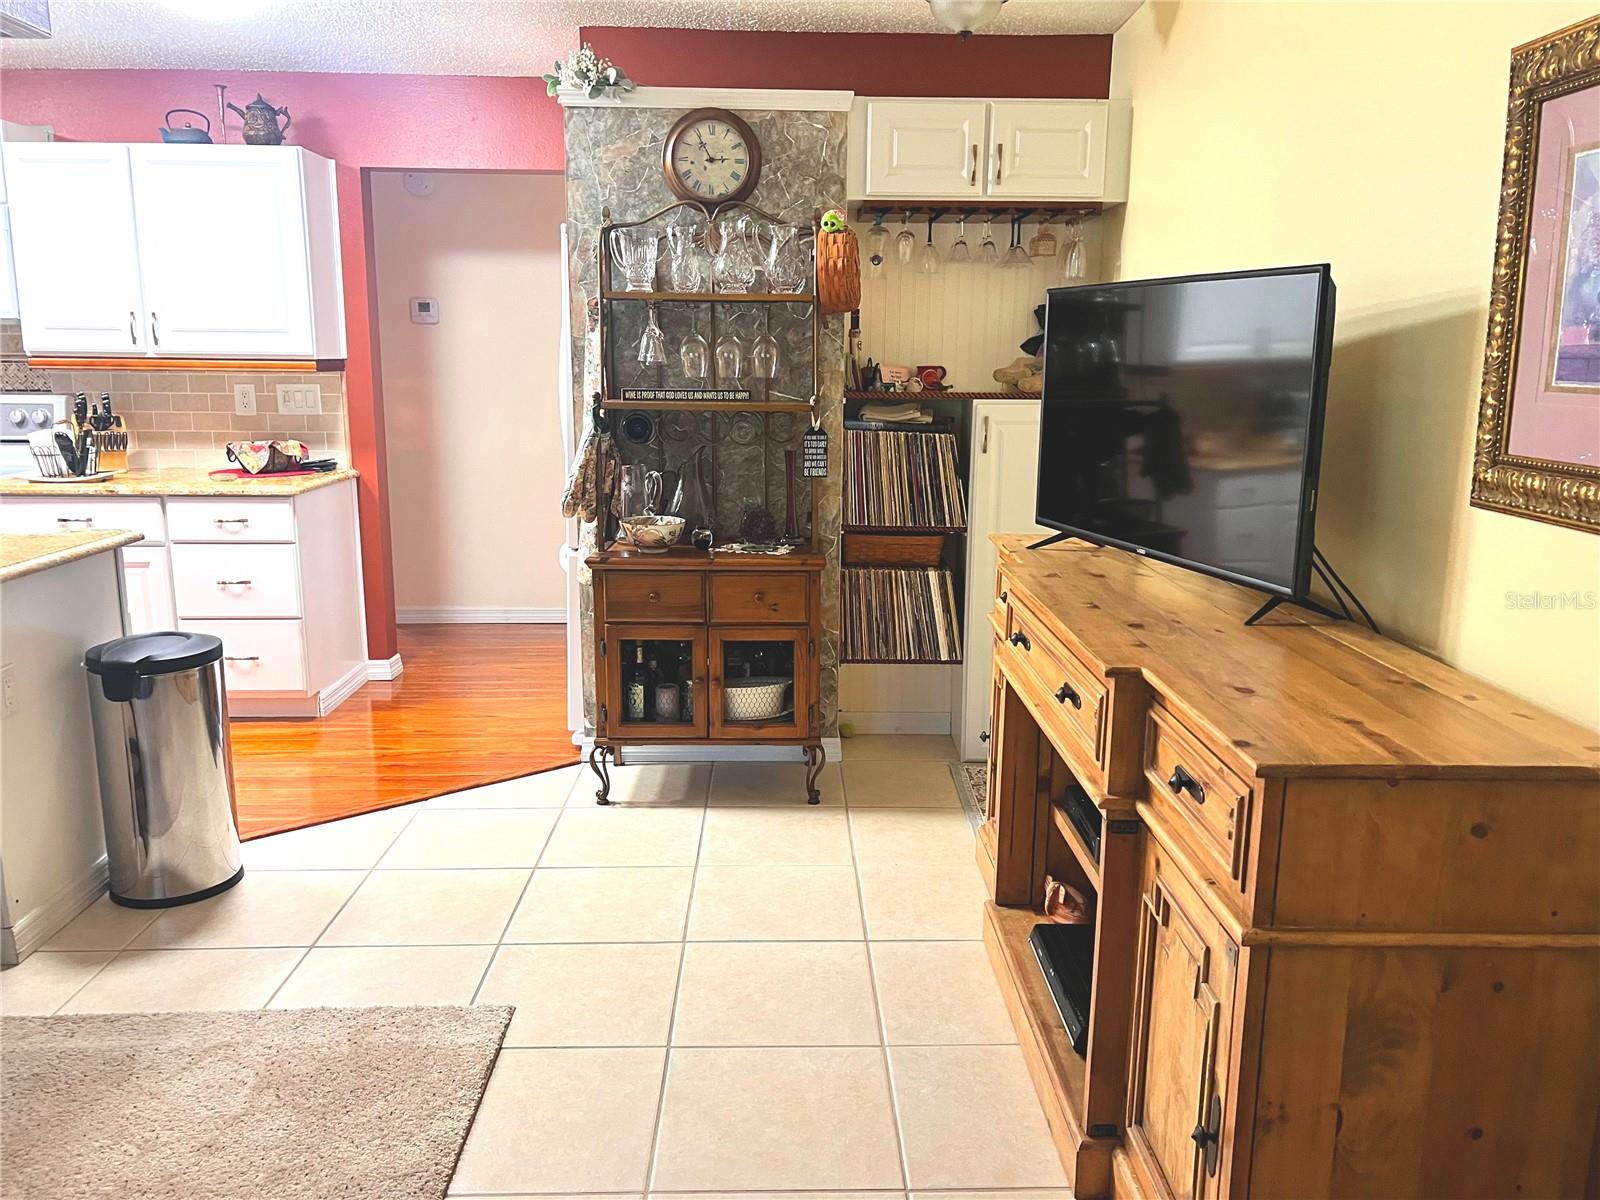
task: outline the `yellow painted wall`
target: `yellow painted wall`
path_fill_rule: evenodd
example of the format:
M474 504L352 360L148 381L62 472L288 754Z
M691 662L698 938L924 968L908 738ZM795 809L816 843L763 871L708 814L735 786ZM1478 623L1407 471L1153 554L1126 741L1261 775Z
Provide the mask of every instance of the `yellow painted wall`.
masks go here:
M1589 726L1600 724L1600 610L1515 607L1507 593L1600 593L1600 537L1469 507L1470 459L1476 420L1512 47L1592 15L1592 3L1553 3L1149 0L1115 36L1111 94L1133 101L1130 201L1106 220L1106 275L1125 278L1330 261L1339 293L1317 540L1387 632Z

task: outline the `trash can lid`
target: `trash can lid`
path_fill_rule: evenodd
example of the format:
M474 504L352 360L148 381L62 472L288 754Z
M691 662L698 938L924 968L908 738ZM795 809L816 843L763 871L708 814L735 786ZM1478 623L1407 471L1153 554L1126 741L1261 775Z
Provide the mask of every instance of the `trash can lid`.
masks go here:
M223 648L221 640L213 635L172 631L143 634L116 639L92 647L85 654L84 665L89 672L96 675L119 674L138 676L152 676L188 670L220 660Z

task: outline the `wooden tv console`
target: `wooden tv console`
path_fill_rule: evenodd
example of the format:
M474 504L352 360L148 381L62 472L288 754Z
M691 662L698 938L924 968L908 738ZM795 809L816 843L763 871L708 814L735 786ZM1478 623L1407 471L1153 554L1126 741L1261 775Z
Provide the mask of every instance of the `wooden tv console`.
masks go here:
M1361 627L1283 608L1253 629L1242 625L1260 598L1242 588L1122 552L1071 542L1038 552L999 536L989 820L980 831L977 857L991 889L984 939L1076 1197L1255 1197L1296 1200L1324 1197L1593 1197L1600 1194L1600 752L1596 735ZM1048 875L1085 893L1096 927L1086 1056L1075 1055L1028 944ZM1064 814L1062 798L1078 785L1104 815L1098 857Z

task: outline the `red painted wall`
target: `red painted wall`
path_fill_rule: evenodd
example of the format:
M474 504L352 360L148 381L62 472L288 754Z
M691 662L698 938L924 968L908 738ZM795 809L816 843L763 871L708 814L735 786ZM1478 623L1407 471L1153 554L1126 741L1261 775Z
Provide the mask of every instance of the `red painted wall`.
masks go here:
M286 139L336 161L348 346L346 385L351 461L361 475L358 485L369 651L374 659L396 654L395 613L385 448L367 206L363 191L362 168L558 170L564 169L562 110L546 96L543 80L519 78L196 71L81 71L7 70L0 91L0 117L21 123L53 125L59 137L82 141L155 141L164 110L183 105L209 114L215 110L214 82L227 84L230 98L243 105L259 91L277 104L289 106L293 119Z
M583 27L579 35L641 85L852 90L863 95L1004 98L1103 98L1108 95L1112 36L976 36L965 41L951 34L836 34L599 27Z

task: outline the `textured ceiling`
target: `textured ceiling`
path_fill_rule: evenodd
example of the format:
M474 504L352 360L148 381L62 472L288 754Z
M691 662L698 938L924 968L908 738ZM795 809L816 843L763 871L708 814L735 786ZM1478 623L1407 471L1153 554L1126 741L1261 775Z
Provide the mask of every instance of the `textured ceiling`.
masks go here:
M0 42L0 64L6 67L216 69L490 75L537 75L576 44L578 25L827 32L941 32L923 0L138 0L51 0L55 36L50 40ZM986 34L1086 34L1115 32L1142 0L1011 0Z

